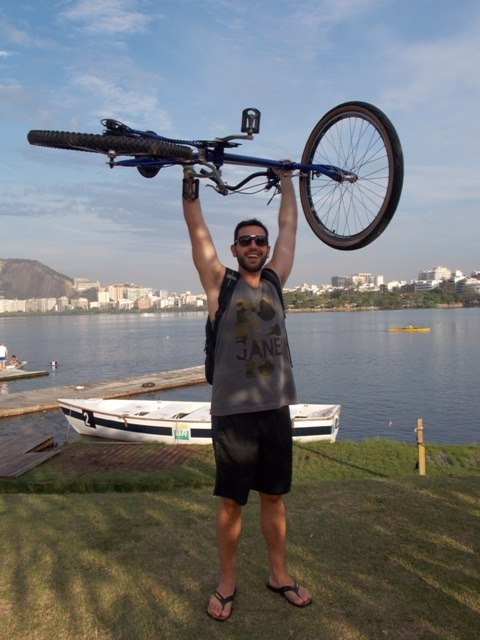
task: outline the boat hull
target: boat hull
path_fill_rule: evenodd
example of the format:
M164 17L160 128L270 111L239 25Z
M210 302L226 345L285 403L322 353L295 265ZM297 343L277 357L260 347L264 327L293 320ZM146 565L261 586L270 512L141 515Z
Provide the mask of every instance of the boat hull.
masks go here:
M107 400L98 398L88 399L58 399L60 406L69 424L78 433L82 435L137 443L160 442L167 444L212 444L210 403L142 400ZM293 440L305 442L321 440L331 442L335 442L339 428L340 405L299 404L290 406L293 429Z
M27 361L21 361L14 364L7 364L6 366L6 370L12 371L13 370L22 369L27 363Z
M407 333L424 332L428 332L430 331L430 327L393 327L388 329L391 332L403 332Z

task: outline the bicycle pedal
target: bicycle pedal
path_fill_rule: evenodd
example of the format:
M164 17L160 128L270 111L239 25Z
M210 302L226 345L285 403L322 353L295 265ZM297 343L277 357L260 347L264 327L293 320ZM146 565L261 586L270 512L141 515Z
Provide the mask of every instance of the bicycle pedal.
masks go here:
M254 108L245 108L242 113L242 117L241 132L246 133L250 135L254 134L258 134L260 130L260 121L261 113L258 109Z
M193 179L193 177L183 178L183 183L182 196L185 200L192 201L198 199L199 193L199 178Z

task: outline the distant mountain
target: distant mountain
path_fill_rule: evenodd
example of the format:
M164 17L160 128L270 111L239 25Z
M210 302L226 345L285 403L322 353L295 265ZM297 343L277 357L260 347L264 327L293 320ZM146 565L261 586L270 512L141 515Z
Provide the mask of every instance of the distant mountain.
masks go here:
M0 259L0 297L8 299L51 298L58 298L64 296L71 297L74 290L73 285L73 279L55 271L35 260L21 259Z

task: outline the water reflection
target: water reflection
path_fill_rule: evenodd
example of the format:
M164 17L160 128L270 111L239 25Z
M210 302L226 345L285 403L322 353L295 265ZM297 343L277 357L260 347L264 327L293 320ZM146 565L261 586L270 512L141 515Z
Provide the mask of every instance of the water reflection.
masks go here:
M300 402L342 404L340 439L360 440L366 437L387 437L414 442L417 417L424 419L426 441L463 443L480 440L477 422L477 385L480 369L477 353L480 340L480 312L476 309L349 312L287 314L287 324ZM195 314L152 316L103 316L24 318L17 322L0 318L0 331L5 340L28 360L27 369L49 369L48 377L11 381L0 393L13 393L35 388L71 385L73 396L75 386L98 380L105 380L200 365L203 360L205 314ZM157 394L161 397L188 400L209 400L211 387L203 386ZM429 333L389 333L390 326L403 326L408 323L433 327ZM36 416L22 416L11 429L18 429L20 424L35 423L36 430L50 423L55 412L49 412L43 421ZM66 421L59 410L54 423L65 438ZM10 419L2 419L0 423L0 433L4 432ZM48 368L52 360L58 361L58 368Z

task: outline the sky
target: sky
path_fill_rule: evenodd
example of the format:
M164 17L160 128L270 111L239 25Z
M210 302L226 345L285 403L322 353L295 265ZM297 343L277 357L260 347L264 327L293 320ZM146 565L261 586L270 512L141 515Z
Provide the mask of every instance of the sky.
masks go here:
M480 268L480 70L480 2L472 0L277 0L0 0L0 258L34 259L67 276L90 278L104 285L122 281L172 292L201 291L181 210L181 171L178 166L162 170L156 178L146 180L133 168L108 168L102 155L33 147L26 140L30 128L102 133L101 118L115 118L135 128L153 130L167 137L197 139L239 133L242 109L256 106L262 113L261 130L254 140L242 143L242 154L299 160L310 131L328 110L340 103L356 99L372 103L386 113L399 133L405 158L405 182L399 207L387 230L367 248L345 252L326 247L310 230L299 203L299 228L295 265L287 285L330 283L332 276L369 272L387 280L414 280L421 270L439 265L469 273ZM229 249L235 224L246 217L257 216L274 232L279 198L268 204L270 194L220 196L201 182L202 207L222 262L235 267ZM234 183L243 170L237 167L224 167L224 178Z

